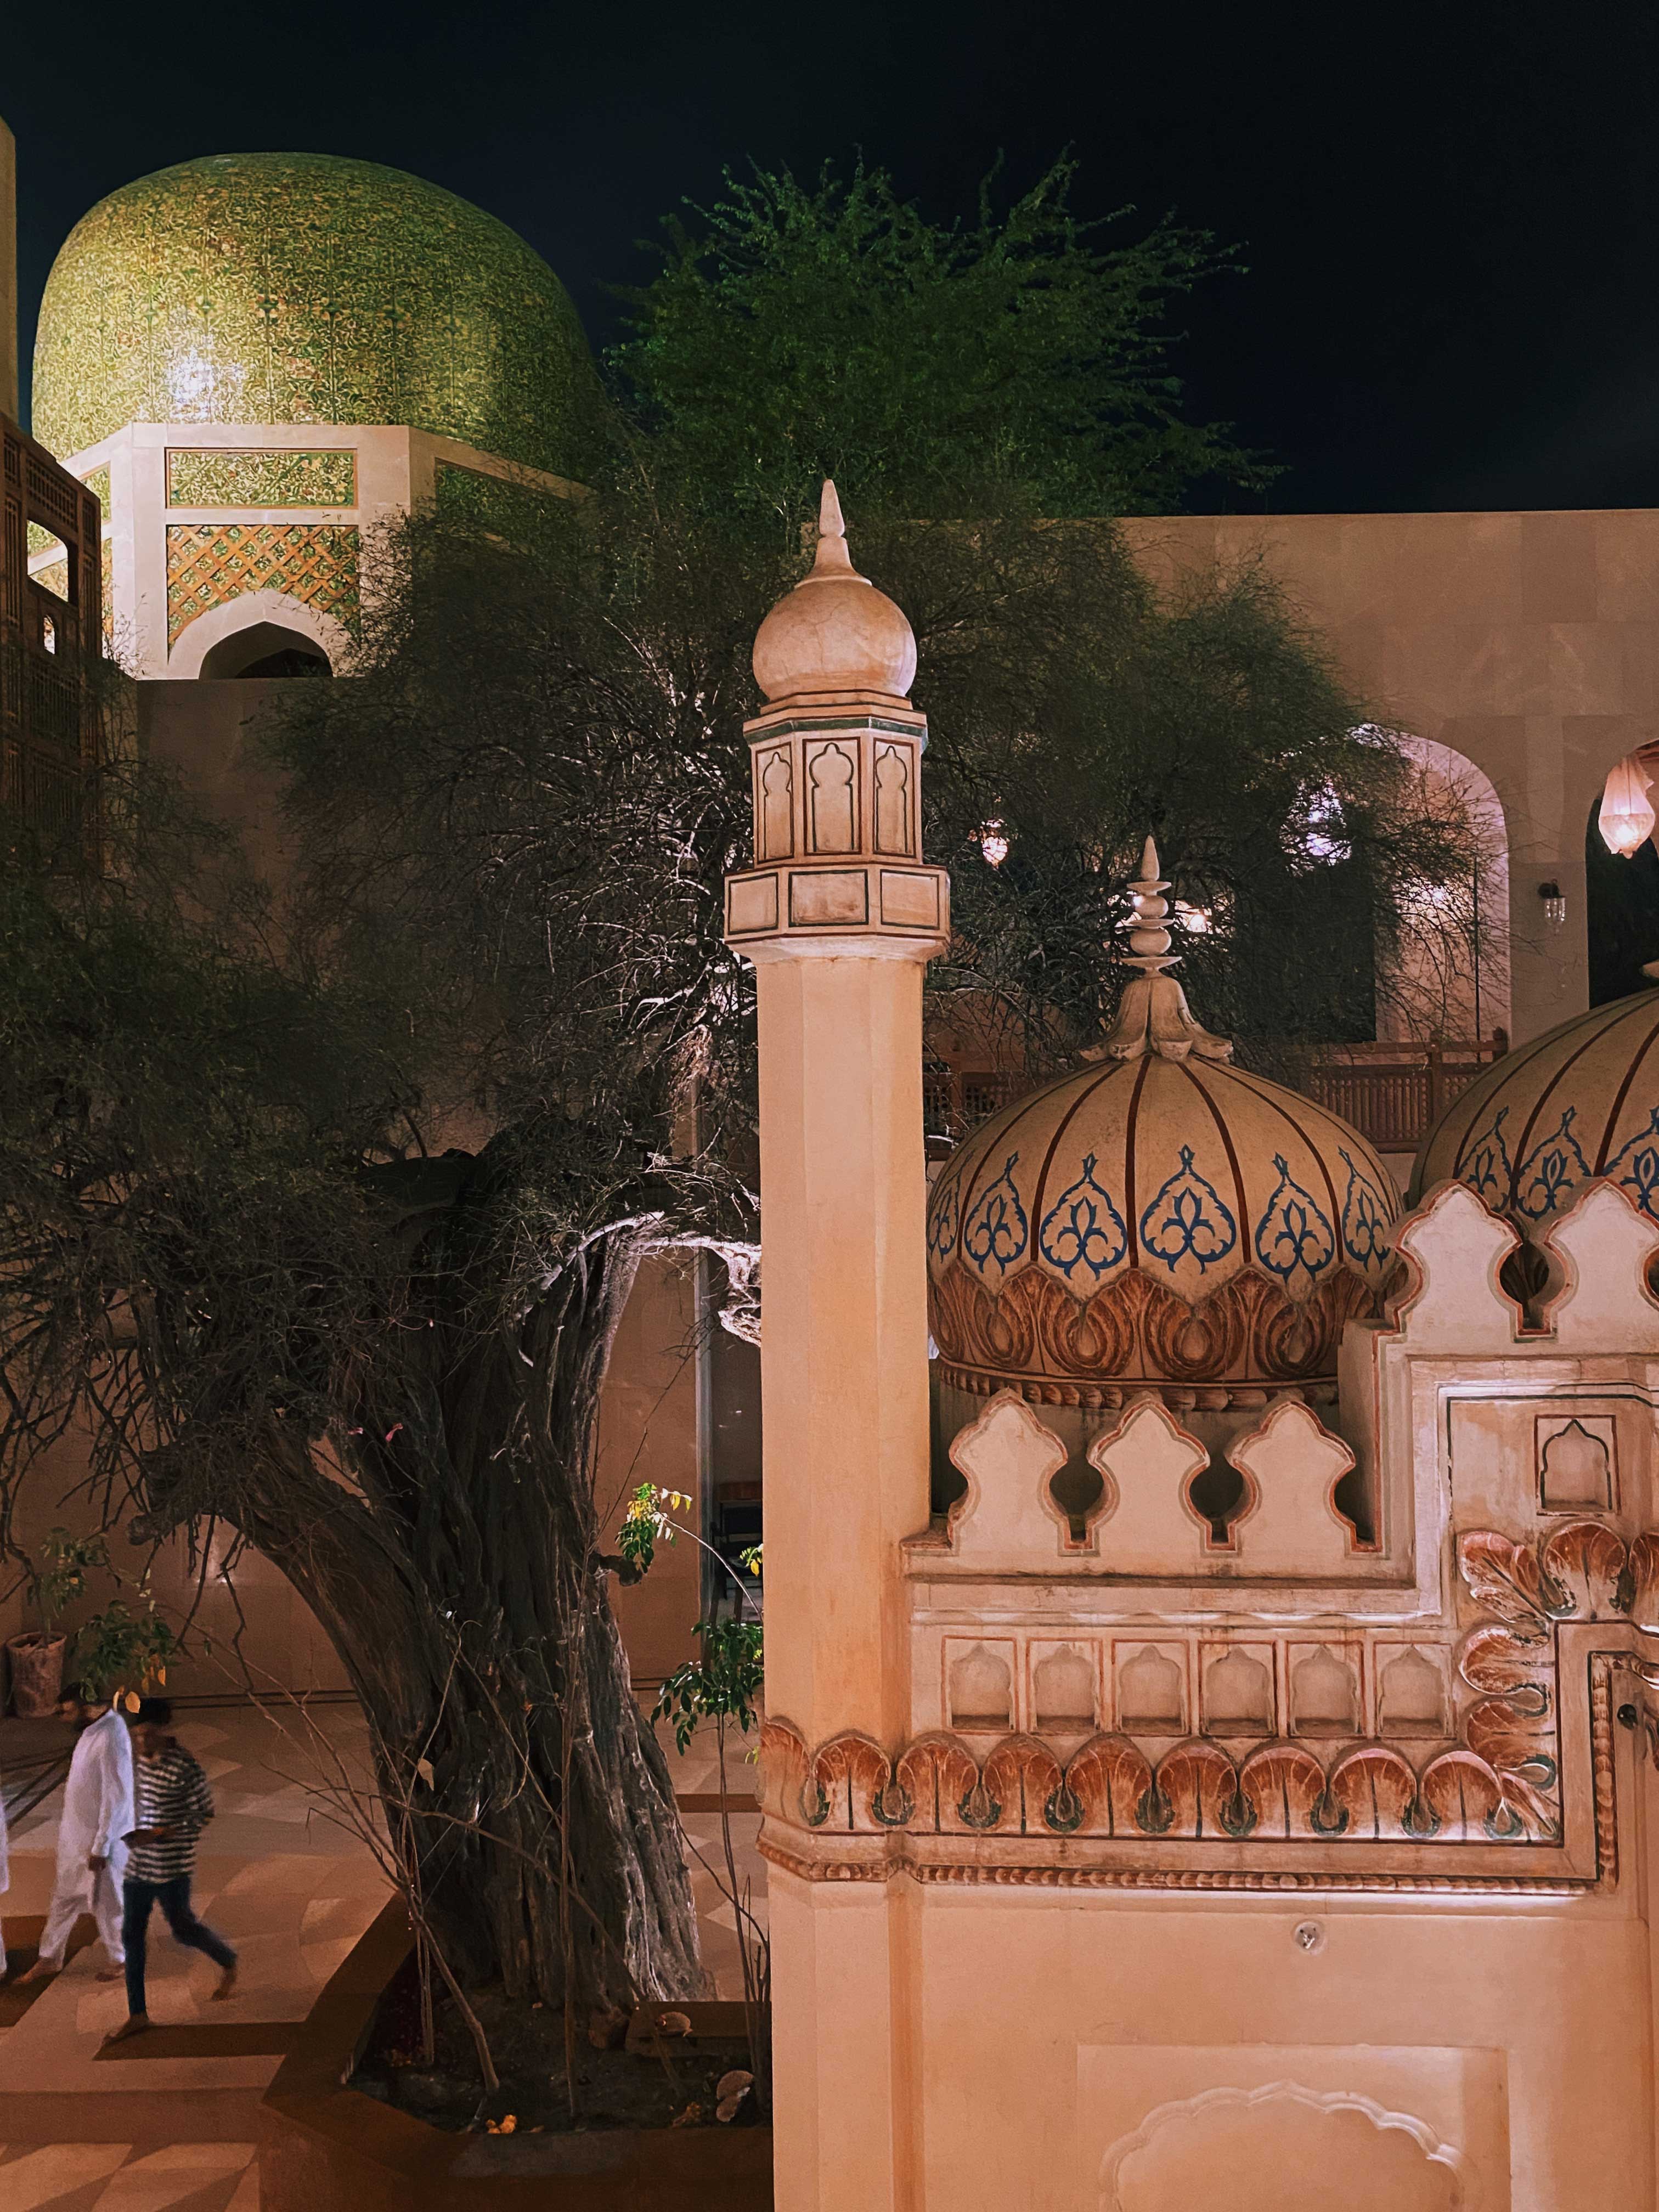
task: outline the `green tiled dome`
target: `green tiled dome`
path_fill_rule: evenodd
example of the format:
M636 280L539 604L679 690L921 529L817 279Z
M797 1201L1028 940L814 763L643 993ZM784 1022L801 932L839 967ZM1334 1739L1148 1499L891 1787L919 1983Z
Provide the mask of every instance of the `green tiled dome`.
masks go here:
M81 220L56 259L41 307L34 367L33 433L60 457L80 452L130 422L404 424L456 438L502 458L562 473L577 472L580 424L598 386L576 312L553 272L513 230L465 201L408 173L357 160L307 154L245 154L203 158L157 172L110 195Z

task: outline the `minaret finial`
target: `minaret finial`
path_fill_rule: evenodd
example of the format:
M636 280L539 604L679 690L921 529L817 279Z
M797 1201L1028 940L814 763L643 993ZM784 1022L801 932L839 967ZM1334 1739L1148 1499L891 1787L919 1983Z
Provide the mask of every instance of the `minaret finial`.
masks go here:
M802 582L808 583L853 574L842 509L833 479L824 478L821 494L817 542L812 570Z
M1182 1059L1191 1054L1218 1061L1231 1058L1232 1043L1204 1030L1191 1015L1180 983L1166 972L1176 964L1179 956L1170 952L1170 906L1162 895L1170 885L1159 873L1160 863L1154 836L1147 835L1143 849L1140 876L1130 882L1131 913L1118 926L1127 931L1130 948L1126 964L1136 971L1125 985L1115 1021L1100 1048L1105 1056L1127 1060L1152 1052L1163 1058Z

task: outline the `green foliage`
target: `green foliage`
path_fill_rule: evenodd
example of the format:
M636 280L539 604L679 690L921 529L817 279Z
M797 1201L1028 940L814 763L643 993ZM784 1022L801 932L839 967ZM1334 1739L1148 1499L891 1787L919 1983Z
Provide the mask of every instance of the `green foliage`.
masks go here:
M40 1549L40 1564L30 1571L28 1577L29 1595L41 1613L43 1632L49 1640L55 1633L58 1620L67 1606L84 1592L88 1572L108 1565L106 1548L101 1536L77 1537L62 1526L52 1528Z
M688 1509L692 1502L689 1495L647 1482L641 1483L630 1496L617 1540L618 1552L642 1575L653 1566L657 1542L675 1543L680 1531L672 1516L674 1512Z
M652 1719L671 1718L679 1750L685 1751L700 1720L733 1721L745 1735L758 1720L757 1706L763 1686L763 1624L753 1619L722 1618L699 1622L696 1631L702 1645L700 1658L684 1664L665 1680L653 1710Z
M167 1667L179 1648L178 1639L168 1623L158 1614L152 1601L143 1613L134 1613L122 1601L115 1600L85 1623L76 1635L75 1649L76 1670L94 1696L131 1705L138 1697L165 1688Z
M1016 511L1050 516L1168 512L1200 478L1259 484L1273 472L1233 443L1228 427L1186 422L1170 362L1170 309L1196 287L1235 267L1207 234L1165 221L1114 243L1124 218L1088 222L1073 211L1073 163L1063 157L1027 192L999 202L997 177L988 179L973 222L941 226L899 197L887 172L860 164L843 179L827 165L810 185L783 171L732 178L714 205L669 222L660 273L631 295L632 334L611 357L626 402L648 436L657 471L728 513L794 520L812 508L822 477L834 475L849 514L864 524L878 510L944 518Z

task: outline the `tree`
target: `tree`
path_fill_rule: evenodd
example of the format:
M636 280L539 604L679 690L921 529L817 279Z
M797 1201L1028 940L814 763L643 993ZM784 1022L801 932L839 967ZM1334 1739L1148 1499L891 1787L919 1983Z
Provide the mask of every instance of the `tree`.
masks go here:
M1012 509L1051 517L1171 512L1200 478L1258 487L1277 471L1235 442L1231 426L1188 422L1170 360L1170 310L1193 289L1237 268L1208 234L1168 219L1110 245L1128 216L1085 221L1073 212L1073 162L1062 157L1030 189L1003 203L995 174L986 180L972 223L939 224L900 198L887 172L860 163L844 180L827 164L811 185L783 170L727 180L718 201L667 223L661 270L648 285L627 293L631 329L610 363L627 410L678 477L700 485L721 510L796 518L811 507L822 477L835 477L848 514L976 518Z
M798 574L809 479L841 456L872 498L853 515L855 554L912 615L921 653L915 696L932 713L929 845L957 869L958 932L944 988L1006 1010L1036 1059L1074 1047L1111 994L1117 897L1150 825L1218 918L1204 1008L1261 1034L1328 1032L1441 852L1390 748L1352 738L1357 711L1258 579L1210 580L1166 602L1139 579L1109 520L1033 519L1036 497L1066 510L1210 463L1211 433L1183 434L1156 362L1155 313L1182 264L1170 238L1133 269L1094 256L1063 213L1062 179L964 241L941 246L872 179L815 197L763 179L750 212L786 210L791 282L750 288L744 345L726 343L727 435L707 388L710 325L695 267L647 306L610 459L586 495L450 520L423 514L386 534L352 679L291 686L271 738L306 864L280 896L264 892L145 775L111 775L109 864L98 874L55 874L19 849L0 865L0 1191L9 1261L0 1279L0 1489L8 1508L52 1440L86 1425L95 1500L143 1542L226 1524L286 1571L331 1633L369 1717L390 1822L448 1969L579 2010L693 1993L699 1966L668 1777L632 1700L606 1577L631 1569L601 1524L593 1483L599 1394L616 1325L641 1261L665 1247L713 1246L739 1297L751 1261L752 993L720 936L722 877L748 857L749 647L763 612ZM954 383L941 364L1000 299L995 378ZM845 379L827 412L822 376L863 297L874 374ZM996 816L1012 836L1006 866L988 867L981 830ZM1310 864L1313 823L1340 861Z

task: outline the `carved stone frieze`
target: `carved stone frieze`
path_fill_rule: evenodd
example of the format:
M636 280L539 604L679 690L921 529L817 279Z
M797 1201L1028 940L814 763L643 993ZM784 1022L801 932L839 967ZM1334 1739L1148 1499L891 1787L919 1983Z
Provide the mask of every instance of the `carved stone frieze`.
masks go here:
M1624 1651L1589 1655L1590 1748L1594 1802L1593 1866L1577 1873L1559 1863L1559 1825L1536 1766L1538 1736L1525 1727L1543 1684L1503 1674L1510 1688L1488 1705L1517 1699L1507 1736L1492 1717L1478 1723L1492 1758L1467 1741L1418 1758L1376 1741L1337 1747L1324 1758L1304 1744L1273 1741L1237 1756L1209 1738L1187 1738L1156 1756L1126 1736L1097 1734L1071 1753L1030 1734L1011 1734L979 1753L947 1731L919 1737L894 1759L866 1736L842 1735L811 1752L787 1721L769 1718L762 1733L763 1855L780 1867L812 1881L884 1881L900 1869L921 1883L1260 1892L1571 1893L1618 1880L1612 1704L1613 1670L1634 1664ZM1465 1659L1483 1682L1499 1679L1498 1644L1465 1644ZM1089 1844L1136 1844L1134 1857L1089 1853ZM1260 1847L1297 1845L1261 1864Z
M786 1722L769 1721L763 1737L763 1803L774 1819L823 1834L876 1835L900 1829L919 1833L1159 1838L1186 1842L1300 1839L1320 1844L1559 1841L1559 1814L1547 1798L1540 1742L1518 1720L1481 1724L1490 1758L1468 1742L1413 1759L1399 1749L1374 1742L1340 1747L1322 1759L1309 1744L1275 1741L1237 1753L1206 1736L1186 1738L1156 1754L1126 1735L1097 1734L1069 1754L1037 1735L1012 1733L977 1753L962 1737L938 1731L911 1742L895 1759L864 1735L836 1736L811 1753ZM1473 1709L1504 1707L1496 1697Z

